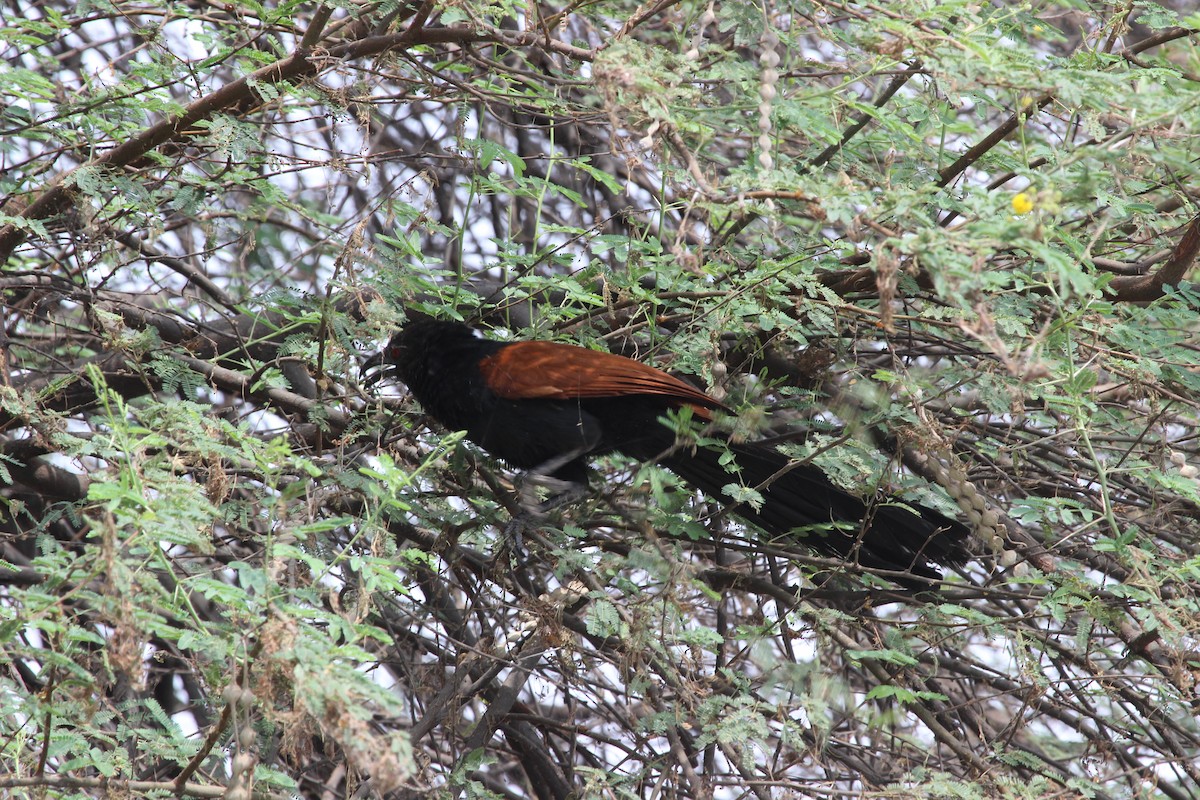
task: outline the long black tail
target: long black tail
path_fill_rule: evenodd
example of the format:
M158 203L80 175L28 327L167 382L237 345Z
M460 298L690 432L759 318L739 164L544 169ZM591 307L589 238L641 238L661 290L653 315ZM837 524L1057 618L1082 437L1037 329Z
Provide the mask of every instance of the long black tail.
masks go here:
M964 525L917 504L868 503L834 486L818 468L801 464L779 475L762 491L764 502L758 510L743 502L733 513L776 536L801 536L805 544L817 550L869 568L906 572L934 580L942 576L928 564L951 566L965 563L970 556L964 545L969 533ZM730 501L721 487L737 482L750 487L760 487L790 465L790 459L769 445L751 443L729 445L741 470L740 474L729 473L719 461L720 452L710 449L678 450L659 462L704 493ZM914 588L929 588L926 582L898 580Z

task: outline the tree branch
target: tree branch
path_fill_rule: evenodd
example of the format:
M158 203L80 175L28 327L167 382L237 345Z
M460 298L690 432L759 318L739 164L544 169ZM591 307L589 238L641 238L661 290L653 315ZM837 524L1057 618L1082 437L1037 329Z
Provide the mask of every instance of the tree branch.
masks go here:
M1121 276L1113 279L1108 286L1114 291L1113 300L1121 302L1148 302L1162 297L1166 286L1175 285L1182 281L1200 253L1200 216L1196 216L1191 223L1165 263L1156 271L1147 275L1129 276Z

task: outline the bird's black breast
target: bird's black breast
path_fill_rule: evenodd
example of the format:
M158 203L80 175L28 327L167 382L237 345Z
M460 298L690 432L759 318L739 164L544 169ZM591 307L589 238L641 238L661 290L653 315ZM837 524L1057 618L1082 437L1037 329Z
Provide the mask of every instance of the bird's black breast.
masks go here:
M465 427L469 437L494 455L519 468L533 469L566 455L575 454L569 463L551 472L553 476L576 482L585 481L587 459L617 450L643 461L652 460L674 444L674 433L660 421L667 411L659 399L639 396L566 400L505 400L493 396L487 403L488 411Z

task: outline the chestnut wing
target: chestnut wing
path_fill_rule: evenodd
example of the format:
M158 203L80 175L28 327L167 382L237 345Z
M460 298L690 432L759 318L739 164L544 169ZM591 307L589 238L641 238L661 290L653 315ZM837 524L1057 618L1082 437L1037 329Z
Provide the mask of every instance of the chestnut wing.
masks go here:
M639 395L663 397L679 405L691 405L698 409L726 409L723 404L694 387L662 371L623 356L560 343L529 341L510 344L479 362L479 369L494 394L506 399L565 399L620 397Z

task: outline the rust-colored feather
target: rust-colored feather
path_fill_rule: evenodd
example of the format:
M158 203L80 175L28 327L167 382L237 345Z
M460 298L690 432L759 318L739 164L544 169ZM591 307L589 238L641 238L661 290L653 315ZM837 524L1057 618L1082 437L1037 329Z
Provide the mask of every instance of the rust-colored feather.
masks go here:
M479 368L487 384L496 395L506 399L574 399L650 395L668 398L680 405L692 405L703 419L711 418L708 409L726 409L721 403L694 387L662 371L619 355L553 342L529 341L513 343L480 361Z

